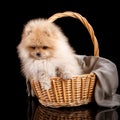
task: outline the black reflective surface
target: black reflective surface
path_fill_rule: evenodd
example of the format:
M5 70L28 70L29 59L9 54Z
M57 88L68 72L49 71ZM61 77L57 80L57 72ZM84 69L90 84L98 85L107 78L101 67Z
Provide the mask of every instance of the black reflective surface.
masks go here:
M120 108L118 107L112 108L110 109L106 108L102 108L98 106L94 103L93 103L86 105L75 107L70 107L54 108L46 107L42 105L34 98L28 98L27 104L28 102L27 111L27 116L28 120L119 120L120 118L119 114L120 112Z

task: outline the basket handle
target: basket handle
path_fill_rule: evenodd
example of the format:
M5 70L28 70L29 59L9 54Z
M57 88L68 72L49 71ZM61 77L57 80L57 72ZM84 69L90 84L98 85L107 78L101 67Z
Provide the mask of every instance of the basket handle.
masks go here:
M99 51L98 42L96 37L94 33L94 31L92 27L88 22L85 17L81 16L79 13L68 11L61 13L57 13L48 18L49 21L52 22L59 18L64 17L69 17L67 16L75 18L80 20L87 29L91 37L92 43L93 41L94 49L94 56L99 56Z

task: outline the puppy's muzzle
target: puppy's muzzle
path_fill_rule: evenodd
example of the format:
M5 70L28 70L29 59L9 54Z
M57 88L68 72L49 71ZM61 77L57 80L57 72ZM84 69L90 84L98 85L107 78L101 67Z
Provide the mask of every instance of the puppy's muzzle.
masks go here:
M37 53L36 54L37 57L41 57L41 55L39 52Z

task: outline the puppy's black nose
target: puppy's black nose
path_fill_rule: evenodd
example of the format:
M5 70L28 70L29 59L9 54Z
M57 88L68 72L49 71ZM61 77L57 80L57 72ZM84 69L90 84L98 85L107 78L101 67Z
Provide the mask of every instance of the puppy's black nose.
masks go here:
M38 52L37 54L36 52L36 56L39 57L42 55Z

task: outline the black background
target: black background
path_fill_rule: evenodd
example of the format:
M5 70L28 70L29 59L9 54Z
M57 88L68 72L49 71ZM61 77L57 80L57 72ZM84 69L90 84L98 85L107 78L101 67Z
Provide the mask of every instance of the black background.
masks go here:
M2 19L1 25L1 29L3 32L1 42L2 53L1 60L4 62L1 62L3 67L2 71L4 72L2 79L4 79L3 81L4 85L3 86L4 88L2 94L8 99L3 99L4 102L5 100L7 105L14 105L16 110L18 111L17 107L18 109L22 108L24 113L25 109L25 105L24 101L26 97L26 89L25 80L20 71L20 65L19 60L17 54L16 48L19 43L21 39L21 35L23 28L24 24L28 21L35 18L48 18L52 15L58 12L71 11L80 13L81 15L85 17L92 26L93 28L99 44L100 56L108 59L114 62L116 65L118 69L118 73L120 76L120 55L119 50L120 52L119 41L120 35L119 31L120 25L120 16L119 12L120 10L118 2L114 1L108 1L107 3L104 1L90 1L84 0L84 2L80 0L68 0L60 1L44 0L42 1L34 1L22 2L16 1L12 3L11 2L7 2L2 5L3 9L1 10L2 14L1 21ZM65 34L69 37L69 41L76 51L77 54L95 55L93 53L93 47L90 36L86 29L79 20L72 18L63 18L55 21L63 30ZM120 84L117 92L120 93ZM20 116L17 111L18 116Z

